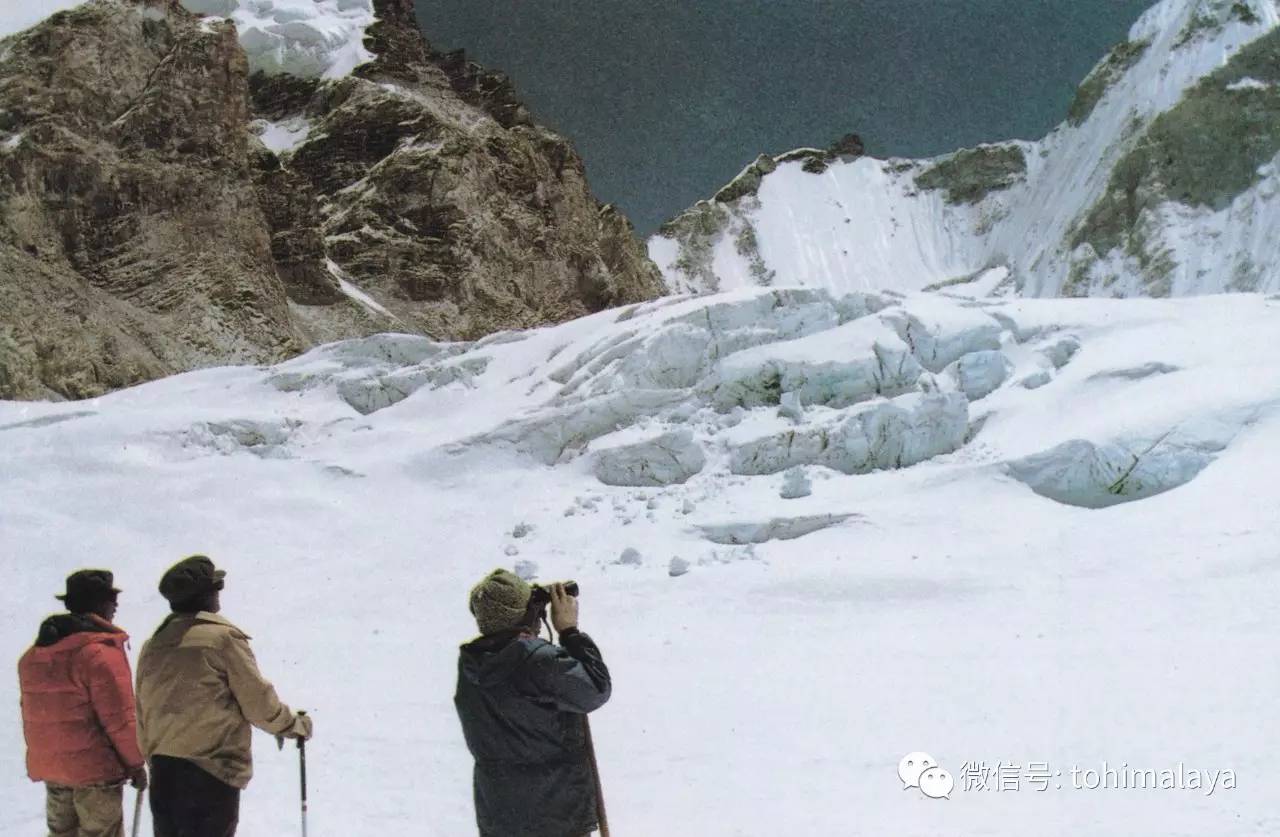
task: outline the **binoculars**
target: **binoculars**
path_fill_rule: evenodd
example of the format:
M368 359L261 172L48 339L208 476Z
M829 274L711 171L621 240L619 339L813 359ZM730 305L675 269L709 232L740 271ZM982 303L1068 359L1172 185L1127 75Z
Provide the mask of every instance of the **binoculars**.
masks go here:
M548 605L551 601L551 593L550 588L542 585L533 585L530 600L533 605ZM576 581L567 581L563 583L565 591L569 596L576 597L579 595L579 587Z

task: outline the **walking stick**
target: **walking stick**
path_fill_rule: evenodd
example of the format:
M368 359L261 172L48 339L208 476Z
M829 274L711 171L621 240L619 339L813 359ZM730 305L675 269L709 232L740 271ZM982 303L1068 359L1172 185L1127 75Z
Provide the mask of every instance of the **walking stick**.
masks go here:
M142 811L143 807L143 800L144 790L140 788L137 792L132 827L132 837L139 837Z
M299 754L300 770L301 815L302 837L307 837L307 794L306 771L305 739L297 738ZM284 742L284 735L277 735L276 739L279 750L283 750ZM298 715L306 715L306 711L299 711Z
M305 741L304 739L299 739L298 744L300 763L301 810L302 837L307 837L307 795Z
M597 759L595 753L588 717L583 714L583 724L586 750L591 768L596 796L596 807L601 837L610 837L610 834Z
M307 795L305 739L299 738L298 743L300 770L301 810L302 837L307 837ZM298 714L305 714L303 711Z
M588 716L584 714L582 718L585 748L591 770L596 799L596 810L600 833L601 837L610 837L610 833L604 799L598 764L593 743ZM553 638L558 638L544 612L542 616L542 621Z

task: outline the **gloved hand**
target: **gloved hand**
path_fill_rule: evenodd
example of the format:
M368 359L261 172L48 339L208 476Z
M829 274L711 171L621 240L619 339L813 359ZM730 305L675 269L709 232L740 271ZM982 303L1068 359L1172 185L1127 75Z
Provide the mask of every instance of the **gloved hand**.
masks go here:
M131 772L129 777L132 787L140 791L145 790L148 786L148 775L145 765L137 768Z
M295 714L293 725L281 734L281 738L309 740L312 736L313 732L313 723L311 717L302 711Z

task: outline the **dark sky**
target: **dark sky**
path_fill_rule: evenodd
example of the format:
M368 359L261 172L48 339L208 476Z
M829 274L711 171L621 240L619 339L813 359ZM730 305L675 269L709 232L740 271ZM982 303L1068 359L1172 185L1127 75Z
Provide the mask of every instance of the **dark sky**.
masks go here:
M431 43L439 49L465 48L473 60L508 73L537 119L570 137L584 159L596 196L618 204L643 234L701 198L708 197L761 151L777 153L803 145L825 146L846 132L858 132L875 156L927 156L990 140L1041 137L1064 116L1077 83L1153 0L431 0L416 0L419 19Z

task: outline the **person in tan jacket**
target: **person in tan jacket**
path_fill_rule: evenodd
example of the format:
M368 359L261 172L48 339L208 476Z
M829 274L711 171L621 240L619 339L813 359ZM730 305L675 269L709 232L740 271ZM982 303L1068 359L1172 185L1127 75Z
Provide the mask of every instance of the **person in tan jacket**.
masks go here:
M160 580L160 592L170 603L172 612L142 648L137 675L138 735L142 750L151 767L151 804L155 837L233 837L238 823L239 795L252 778L251 726L276 736L309 739L313 730L310 716L295 712L280 701L273 686L261 675L248 642L250 637L218 613L225 575L206 556L192 556L171 567Z

